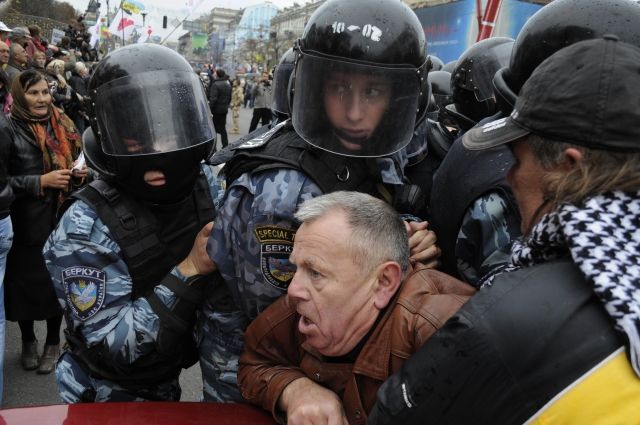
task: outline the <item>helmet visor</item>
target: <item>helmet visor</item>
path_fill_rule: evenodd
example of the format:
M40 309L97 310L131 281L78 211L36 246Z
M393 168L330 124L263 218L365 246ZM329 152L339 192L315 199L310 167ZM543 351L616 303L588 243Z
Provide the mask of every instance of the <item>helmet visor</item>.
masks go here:
M408 144L413 134L419 98L419 81L415 68L388 67L351 63L303 54L297 63L292 112L292 122L297 133L310 144L340 155L364 157L377 157L387 155L397 151Z
M175 151L208 142L216 136L203 86L194 73L178 71L151 71L116 79L99 87L97 91L95 110L101 138L102 149L108 155L140 155Z

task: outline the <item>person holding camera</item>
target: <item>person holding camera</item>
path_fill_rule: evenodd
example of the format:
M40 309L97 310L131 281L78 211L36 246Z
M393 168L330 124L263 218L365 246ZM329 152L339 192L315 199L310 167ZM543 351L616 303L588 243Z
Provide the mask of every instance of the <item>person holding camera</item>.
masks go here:
M254 107L252 119L250 124L249 133L255 130L260 119L262 124L263 125L268 125L272 118L272 113L270 108L272 92L271 83L268 72L264 71L262 74L258 83L253 89L254 103Z

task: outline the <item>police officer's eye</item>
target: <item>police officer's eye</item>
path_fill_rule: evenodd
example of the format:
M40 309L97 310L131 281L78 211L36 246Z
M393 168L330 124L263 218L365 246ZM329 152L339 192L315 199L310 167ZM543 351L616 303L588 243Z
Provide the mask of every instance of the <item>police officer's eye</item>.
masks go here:
M376 100L382 98L386 96L388 92L387 88L383 86L374 86L372 87L367 87L365 91L365 96L370 100Z

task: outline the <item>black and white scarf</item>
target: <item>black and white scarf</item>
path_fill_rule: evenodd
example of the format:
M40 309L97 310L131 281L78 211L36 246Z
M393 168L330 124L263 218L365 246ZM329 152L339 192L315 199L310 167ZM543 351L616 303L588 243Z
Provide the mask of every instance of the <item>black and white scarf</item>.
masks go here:
M514 242L511 252L511 264L499 272L507 272L564 257L570 255L589 283L593 285L594 292L616 324L616 329L625 333L629 340L631 362L636 375L640 378L640 192L626 192L614 191L587 199L582 205L564 204L552 212L543 216L526 239ZM483 285L490 285L495 275L485 278Z

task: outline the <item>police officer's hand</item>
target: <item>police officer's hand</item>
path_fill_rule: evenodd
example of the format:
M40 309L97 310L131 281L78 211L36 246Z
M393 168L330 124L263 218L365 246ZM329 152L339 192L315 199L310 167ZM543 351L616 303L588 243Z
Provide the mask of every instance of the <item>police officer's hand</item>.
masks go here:
M186 277L191 277L197 275L204 275L209 274L216 270L216 265L210 258L206 250L207 242L213 226L213 222L210 222L202 228L196 236L192 249L186 258L177 266L179 271Z
M410 259L413 262L420 262L430 268L435 268L439 264L438 259L441 254L440 248L436 245L437 237L434 231L428 230L428 222L425 221L421 222L405 222L405 226L409 237Z
M67 169L62 169L60 170L55 170L40 176L40 183L42 189L48 188L59 189L63 189L67 187L69 183L71 176L71 170Z
M345 415L341 402L336 393L333 392L307 378L299 378L287 385L279 399L279 406L282 411L286 412L287 416L287 425L348 425L349 423Z

